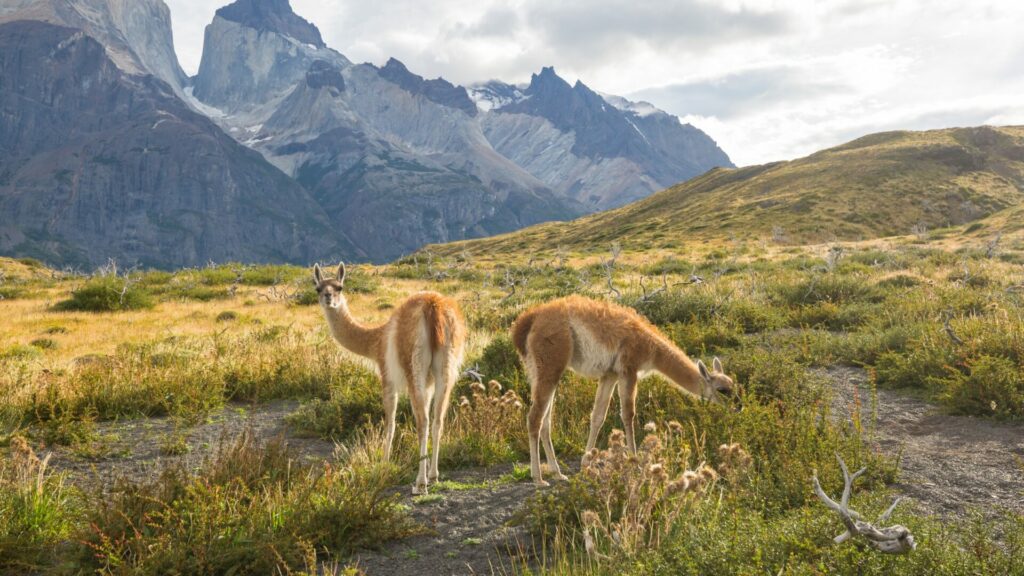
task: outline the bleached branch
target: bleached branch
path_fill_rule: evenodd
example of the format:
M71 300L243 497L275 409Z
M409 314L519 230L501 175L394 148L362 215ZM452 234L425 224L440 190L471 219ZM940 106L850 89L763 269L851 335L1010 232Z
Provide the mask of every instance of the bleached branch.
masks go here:
M838 544L855 537L862 537L870 546L883 553L896 554L908 553L917 547L910 530L900 524L878 529L871 523L862 520L860 515L849 508L849 502L852 492L853 482L866 471L865 467L851 475L847 466L838 453L836 456L844 477L844 487L842 495L838 503L827 495L822 488L815 472L812 478L815 493L825 506L837 513L847 530L833 539ZM876 523L886 522L902 498L898 498L879 518Z

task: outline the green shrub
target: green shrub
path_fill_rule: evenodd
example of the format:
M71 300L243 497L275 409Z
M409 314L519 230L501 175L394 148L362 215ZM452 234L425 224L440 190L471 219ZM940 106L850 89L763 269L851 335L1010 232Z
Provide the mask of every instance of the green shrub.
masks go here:
M21 287L9 285L0 285L0 301L17 299L26 296L26 291Z
M723 306L723 302L711 290L695 289L696 290L667 292L645 300L638 299L629 304L653 323L661 326L679 322L703 322L712 319Z
M674 323L662 329L666 335L682 349L690 354L699 356L714 353L719 353L739 347L743 341L743 331L736 325L720 321L714 322Z
M160 295L166 298L174 298L204 302L229 298L230 294L226 288L213 287L199 284L201 285L179 286L171 287Z
M378 377L373 372L354 365L348 365L345 370L344 385L331 391L330 397L326 399L317 398L305 403L296 411L287 417L288 424L300 434L335 440L345 440L368 425L381 423L384 419L384 412L382 400L382 387ZM407 397L400 401L399 411L404 421L411 412Z
M946 374L950 357L937 348L924 346L911 349L908 353L890 352L885 352L880 355L875 363L875 370L876 381L879 386L893 388L926 388L933 378L940 378Z
M137 284L126 284L126 280L113 276L102 276L90 279L85 285L73 291L70 299L61 302L56 305L56 309L66 311L104 312L138 310L152 308L154 303L149 293Z
M237 312L232 311L228 310L229 311L223 311L216 316L215 321L218 322L232 322L237 320L239 316Z
M45 266L43 262L35 258L20 258L16 261L30 268L42 268Z
M728 319L740 327L744 333L751 334L765 332L781 328L785 323L785 319L779 311L766 303L759 303L745 299L733 300L726 308L725 314Z
M480 372L485 379L494 379L506 386L513 386L519 394L523 394L524 390L519 384L526 384L526 379L522 363L510 337L504 334L500 334L492 339L484 349L478 361L465 363L469 368L478 364ZM525 391L528 397L529 391Z
M790 284L786 283L772 285L772 292L773 298L777 303L788 306L795 306L813 304L820 302L830 302L838 304L857 302L881 302L886 295L875 286L871 285L862 275L819 274L810 276L798 282Z
M906 274L897 274L878 281L875 285L879 288L884 289L912 288L921 285L922 281L917 277Z
M15 361L22 360L26 360L38 357L41 354L40 349L33 346L28 346L17 344L0 350L0 360L11 360Z
M42 350L50 350L58 348L58 344L55 340L47 338L40 338L38 339L34 339L30 344L32 346Z
M297 305L302 306L308 306L317 305L319 302L319 296L314 287L309 286L302 289L293 297L292 302Z
M1014 362L1006 358L986 356L980 356L969 363L966 373L955 371L948 377L939 380L939 384L943 387L940 398L953 412L962 414L991 415L1020 418L1024 415L1024 376L1020 367Z

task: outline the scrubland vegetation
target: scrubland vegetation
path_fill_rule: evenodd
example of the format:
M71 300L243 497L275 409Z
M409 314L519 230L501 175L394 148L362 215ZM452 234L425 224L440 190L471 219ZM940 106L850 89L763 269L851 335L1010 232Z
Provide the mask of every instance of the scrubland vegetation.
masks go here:
M920 547L909 556L885 556L853 543L833 544L842 526L815 498L809 481L815 470L830 494L843 487L835 455L869 471L854 495L858 510L872 518L889 505L900 459L872 450L864 431L872 415L872 397L855 398L850 420L836 416L836 399L818 367L850 365L868 369L875 386L922 396L950 412L1004 420L1024 420L1024 246L1012 243L957 247L913 239L854 245L791 248L737 243L683 249L579 255L549 249L498 263L466 254L443 258L424 252L384 267L353 267L347 285L355 315L368 322L383 320L400 297L427 287L458 298L471 331L466 367L480 376L465 376L454 391L440 472L462 467L500 467L528 461L525 425L528 385L506 332L515 317L533 303L573 293L613 299L637 308L694 358L718 355L743 391L741 412L688 399L655 377L641 384L638 408L640 455L625 454L614 408L598 446L605 448L589 467L526 501L510 521L529 530L537 555L505 570L518 573L677 574L1024 574L1024 518L1011 513L962 518L931 518L907 503L892 518L914 531ZM338 348L325 329L305 268L225 266L171 273L110 270L90 278L51 271L34 262L3 261L0 339L0 416L4 457L0 462L0 573L235 574L358 572L349 555L361 547L377 547L420 531L405 504L415 453L409 405L400 406L400 437L393 462L382 462L378 427L383 415L377 378L368 365ZM335 457L314 463L300 457L283 440L246 434L225 440L197 470L173 466L143 481L127 479L99 489L44 456L52 445L76 447L83 458L110 458L95 427L102 422L169 416L190 425L234 402L258 405L279 398L302 402L286 421L294 433L338 441ZM554 441L557 453L574 465L582 456L595 384L567 373L555 407ZM525 474L515 472L494 482L519 482Z

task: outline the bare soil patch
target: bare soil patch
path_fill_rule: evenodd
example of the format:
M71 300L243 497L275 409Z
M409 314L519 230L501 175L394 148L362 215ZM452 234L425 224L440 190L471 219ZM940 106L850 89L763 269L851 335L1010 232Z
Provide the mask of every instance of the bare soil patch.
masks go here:
M263 442L279 437L284 439L297 457L314 460L325 459L332 454L335 446L332 442L311 438L298 437L289 431L284 419L300 405L295 401L279 401L252 406L240 403L232 404L210 415L200 423L190 423L172 418L147 418L97 423L96 428L98 455L83 456L81 451L58 446L52 448L51 466L55 469L68 471L73 482L85 488L108 489L120 478L139 482L155 478L161 470L172 465L183 465L189 470L197 470L205 461L214 456L221 445L232 443L248 428ZM174 453L172 447L179 436L183 439L188 452Z
M990 517L1004 509L1024 514L1024 426L1019 423L999 422L977 417L949 415L931 403L891 390L879 389L874 403L868 374L862 368L834 367L823 371L835 383L835 411L844 418L850 418L858 396L861 407L861 418L868 441L883 453L899 457L900 476L894 490L911 498L923 511L945 517L962 516L975 509ZM877 418L873 418L873 410L877 410Z
M512 466L499 466L490 469L461 470L446 474L442 469L442 477L466 484L487 483L487 487L467 490L433 491L429 501L418 503L405 491L404 501L411 507L413 518L427 529L425 534L391 543L379 551L363 551L353 559L368 575L420 576L428 574L440 576L503 573L514 573L513 565L534 564L539 555L538 547L523 528L505 526L536 488L532 482L514 482L498 480L512 470Z

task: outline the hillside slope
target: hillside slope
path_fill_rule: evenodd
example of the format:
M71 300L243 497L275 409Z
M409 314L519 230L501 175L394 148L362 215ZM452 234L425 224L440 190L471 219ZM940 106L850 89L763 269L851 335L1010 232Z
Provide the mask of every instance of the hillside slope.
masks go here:
M765 239L788 243L807 243L891 236L978 220L1024 202L1024 127L978 127L915 132L891 132L875 134L797 160L736 169L718 169L627 206L567 223L545 224L495 238L431 247L436 252L502 253L560 247L571 249L606 248L609 242L621 242L625 248L674 247L690 241L720 238Z

